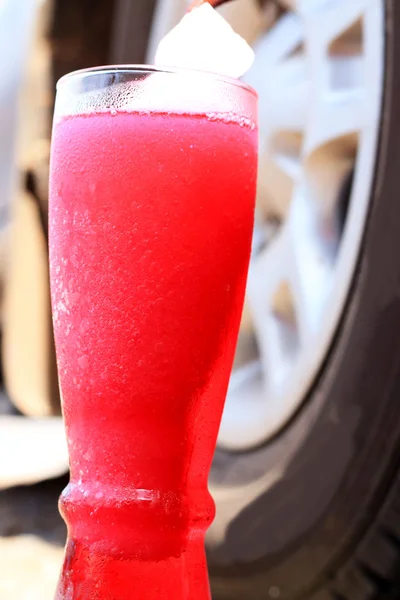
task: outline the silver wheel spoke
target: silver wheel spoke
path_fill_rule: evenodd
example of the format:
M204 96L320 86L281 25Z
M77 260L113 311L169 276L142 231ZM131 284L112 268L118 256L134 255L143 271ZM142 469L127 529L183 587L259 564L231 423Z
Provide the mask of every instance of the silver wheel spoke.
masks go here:
M365 93L361 90L352 90L347 92L336 93L316 107L313 119L305 145L305 152L309 153L317 147L335 138L343 136L352 132L361 130L365 120Z
M316 212L308 201L303 190L299 190L293 201L291 213L287 223L290 253L289 254L289 273L288 278L292 288L301 343L304 345L309 342L311 336L317 331L332 276L332 262L327 248L318 230L318 225L316 217Z
M262 62L267 66L279 62L289 54L294 51L297 46L302 42L303 38L302 24L298 16L293 13L288 13L282 17L270 31L266 33L260 41L255 45L256 55L256 64ZM258 77L258 70L256 66L247 74L246 79L249 83L253 76Z
M280 381L284 373L284 351L281 336L281 330L279 316L271 313L271 306L282 279L282 275L279 265L288 263L286 255L288 249L282 234L279 234L261 254L255 259L250 272L248 286L248 302L251 309L260 353L260 357L264 372L269 374L267 380L268 386L274 388ZM268 272L268 278L263 277Z
M333 39L338 37L348 27L361 16L363 16L369 7L374 3L369 0L297 0L297 10L302 16L305 22L307 42L323 46L327 46Z

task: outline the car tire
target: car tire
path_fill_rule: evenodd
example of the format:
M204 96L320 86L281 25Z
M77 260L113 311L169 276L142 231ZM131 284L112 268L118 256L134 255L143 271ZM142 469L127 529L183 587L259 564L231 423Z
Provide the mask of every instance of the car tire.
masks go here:
M294 418L267 444L254 450L235 453L217 449L210 480L212 487L242 486L244 491L257 485L251 474L263 470L271 474L271 484L230 520L218 543L209 539L207 550L214 600L260 600L270 598L320 600L368 600L372 598L400 597L400 256L398 249L400 224L399 184L400 132L396 116L400 98L400 4L394 0L386 0L385 5L385 78L380 136L370 208L357 268L344 312L328 356L311 391Z

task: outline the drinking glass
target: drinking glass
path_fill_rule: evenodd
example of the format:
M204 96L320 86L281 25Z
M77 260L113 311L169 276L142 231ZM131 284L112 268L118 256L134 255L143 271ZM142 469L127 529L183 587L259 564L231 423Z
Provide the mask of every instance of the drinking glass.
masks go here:
M215 445L235 349L244 296L251 244L257 169L257 98L254 91L241 83L207 73L139 66L98 68L70 74L58 83L52 144L50 186L50 263L53 317L59 375L71 470L70 482L60 498L60 509L68 527L66 555L57 593L58 600L209 599L209 589L203 539L215 511L206 485Z

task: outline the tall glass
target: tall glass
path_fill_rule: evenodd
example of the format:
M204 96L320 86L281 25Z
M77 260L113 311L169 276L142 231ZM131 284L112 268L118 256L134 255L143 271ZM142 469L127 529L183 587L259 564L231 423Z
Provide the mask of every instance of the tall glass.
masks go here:
M66 556L56 598L68 600L157 600L206 599L210 597L204 549L204 534L215 513L206 485L230 374L242 308L251 244L257 168L257 99L254 91L238 82L203 73L179 70L160 71L149 67L112 67L77 72L62 79L58 85L52 145L50 193L50 261L53 314L59 374L71 467L71 479L59 502L69 529Z

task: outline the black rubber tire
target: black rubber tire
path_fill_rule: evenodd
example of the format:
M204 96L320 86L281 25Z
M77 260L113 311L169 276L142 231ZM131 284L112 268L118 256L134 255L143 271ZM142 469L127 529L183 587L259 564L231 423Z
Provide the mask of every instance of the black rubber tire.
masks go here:
M311 394L289 426L268 446L246 454L217 453L210 480L238 486L263 473L272 465L287 463L278 481L230 522L222 545L207 548L214 600L261 600L269 598L320 600L368 600L375 598L400 597L400 216L399 188L400 130L396 113L400 104L400 1L387 0L385 4L386 39L385 48L385 83L379 148L371 206L357 270L344 315L329 355Z

